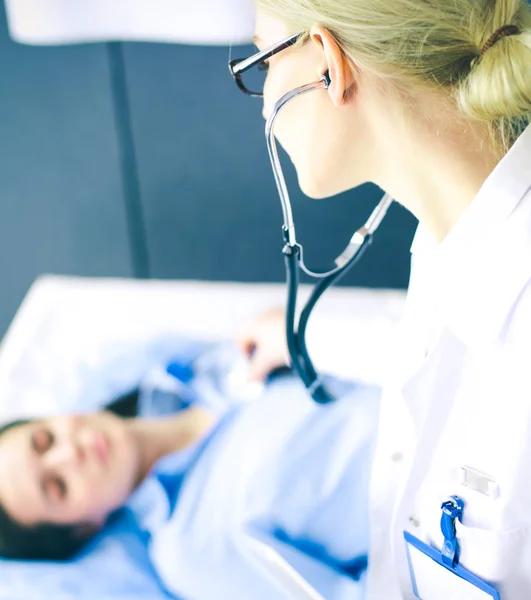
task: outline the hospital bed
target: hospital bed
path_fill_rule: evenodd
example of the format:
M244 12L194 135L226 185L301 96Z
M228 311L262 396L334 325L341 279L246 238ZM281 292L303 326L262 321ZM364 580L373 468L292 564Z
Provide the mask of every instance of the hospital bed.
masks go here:
M284 285L189 282L142 281L44 276L32 286L0 346L0 420L96 408L133 387L152 366L171 358L174 345L184 337L207 341L230 339L255 315L268 307L284 304L285 290ZM167 597L150 567L142 537L133 520L125 518L114 524L75 562L69 565L31 564L0 561L0 600L75 599L148 598L155 600ZM403 310L404 292L340 288L332 290L319 307L313 327L325 331L328 348L316 350L333 352L339 371L348 369L352 378L372 384L381 384L382 353ZM302 298L309 293L309 288L302 288Z

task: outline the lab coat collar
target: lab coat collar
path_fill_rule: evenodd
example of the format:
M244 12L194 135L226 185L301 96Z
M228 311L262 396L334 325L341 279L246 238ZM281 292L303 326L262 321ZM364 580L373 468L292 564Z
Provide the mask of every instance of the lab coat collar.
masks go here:
M531 275L531 183L531 126L529 126L487 179L474 200L441 244L437 244L429 232L420 224L411 249L414 256L421 256L427 259L431 269L436 273L440 314L444 325L468 345L480 344L498 337L512 307Z

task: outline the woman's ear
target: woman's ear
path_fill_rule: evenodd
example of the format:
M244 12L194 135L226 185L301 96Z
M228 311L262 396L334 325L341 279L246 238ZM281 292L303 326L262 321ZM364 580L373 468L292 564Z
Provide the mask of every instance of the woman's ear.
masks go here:
M328 90L331 98L335 106L339 106L343 105L351 92L356 81L352 67L350 63L333 36L328 30L321 26L313 26L310 31L310 38L315 45L320 56L318 77L322 77L327 71L331 82Z

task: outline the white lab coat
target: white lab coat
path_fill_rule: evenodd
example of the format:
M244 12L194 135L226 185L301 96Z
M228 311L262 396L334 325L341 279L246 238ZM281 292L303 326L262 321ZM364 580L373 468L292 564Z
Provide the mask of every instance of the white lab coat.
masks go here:
M412 275L405 316L392 371L383 396L378 444L373 471L371 495L371 521L372 535L367 600L414 599L402 531L406 530L440 550L442 539L440 531L441 505L451 494L464 498L466 505L463 524L457 524L462 566L497 586L503 600L526 600L531 598L531 127L528 128L486 181L477 197L441 245L436 246L420 226L412 248ZM490 496L465 486L461 481L462 467L472 468L494 480ZM442 581L432 581L439 595L422 598L447 598Z

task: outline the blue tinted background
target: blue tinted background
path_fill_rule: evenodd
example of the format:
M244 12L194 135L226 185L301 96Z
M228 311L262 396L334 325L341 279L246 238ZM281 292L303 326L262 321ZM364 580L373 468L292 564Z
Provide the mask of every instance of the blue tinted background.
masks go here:
M0 282L0 335L4 332L33 279L43 272L72 274L249 281L283 281L281 211L266 150L259 102L246 97L235 88L226 69L228 49L148 44L100 44L53 48L25 47L9 41L3 9L0 15L0 108L1 112L0 159ZM318 202L302 197L292 167L285 161L300 241L305 243L307 260L315 265L333 258L370 213L382 193L371 185L330 200ZM344 280L347 285L400 288L407 286L409 247L416 223L401 207L394 207L361 265ZM253 48L239 48L237 54L251 52Z

